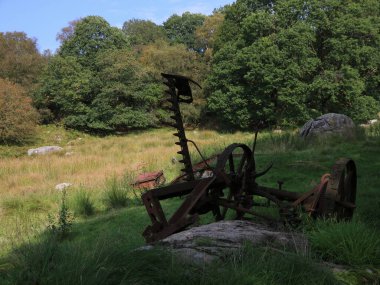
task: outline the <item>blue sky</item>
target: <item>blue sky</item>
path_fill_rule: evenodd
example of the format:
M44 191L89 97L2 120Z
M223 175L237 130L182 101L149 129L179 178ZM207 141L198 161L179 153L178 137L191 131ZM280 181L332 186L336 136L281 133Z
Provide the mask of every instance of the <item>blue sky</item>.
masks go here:
M233 3L233 0L197 0L193 1L177 0L114 0L0 0L0 32L24 31L29 37L37 39L37 44L40 51L48 49L55 51L59 44L56 40L57 33L71 21L83 17L90 15L95 15L102 16L113 26L121 27L124 21L134 18L141 19L148 19L158 24L162 24L165 20L173 14L181 14L186 11L194 13L202 13L207 15L211 14L213 9L229 4Z

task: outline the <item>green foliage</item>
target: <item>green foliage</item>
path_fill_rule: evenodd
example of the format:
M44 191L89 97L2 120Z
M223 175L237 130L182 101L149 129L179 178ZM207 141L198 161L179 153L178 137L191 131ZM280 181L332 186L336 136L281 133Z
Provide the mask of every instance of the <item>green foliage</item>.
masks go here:
M103 200L105 205L107 209L112 209L126 207L129 201L128 194L128 187L114 177L107 182L107 187L104 193L104 198Z
M378 101L372 97L368 96L361 96L359 97L358 97L353 100L351 108L348 114L354 121L361 122L366 122L369 120L378 118L377 117L378 111L380 110L379 101Z
M74 32L63 43L58 55L51 59L42 79L40 88L35 94L35 104L42 110L47 109L51 111L55 120L62 121L66 127L79 130L104 134L119 131L126 131L132 129L140 129L155 126L158 122L157 107L161 94L161 89L148 70L136 58L135 54L126 46L127 42L123 33L110 27L108 23L98 17L87 17L75 23Z
M95 210L94 203L91 197L90 193L84 190L80 190L75 194L73 204L73 209L74 213L79 215L86 216L90 216L94 214Z
M310 239L312 248L324 259L337 263L353 265L380 264L380 246L379 233L374 229L370 228L364 224L359 222L342 222L338 223L333 221L319 221L316 225L316 229L310 233Z
M180 16L175 14L168 18L163 24L165 30L168 38L172 43L178 43L186 45L188 49L195 50L201 52L203 50L197 50L195 42L195 31L198 27L202 25L206 17L207 16L197 13L198 14L193 14L189 12L185 12Z
M148 20L132 19L124 22L122 29L131 45L134 46L146 45L154 42L160 40L166 40L166 34L163 28Z
M52 234L60 240L66 239L69 233L70 233L73 221L73 217L67 206L66 195L66 190L62 190L62 194L60 206L57 218L57 220L53 219L55 218L51 216L49 216L49 223L48 228Z
M266 1L240 0L225 9L225 18L215 45L212 71L207 82L209 97L208 108L234 127L247 128L262 122L268 125L295 125L322 113L333 112L350 114L353 105L364 95L379 100L379 71L380 55L376 51L380 47L379 18L379 2L371 0L361 2L336 0L332 1L313 1L306 3L302 1L279 0L270 3ZM363 106L364 117L368 117L368 113L375 113L375 106L369 111L367 107ZM354 115L356 120L363 120L358 115ZM370 60L369 52L374 56ZM362 105L356 104L359 110Z
M7 80L1 79L0 77L0 144L24 143L34 137L36 125L38 120L38 115L35 109L32 107L30 98L26 96L24 88Z
M162 93L162 84L158 84L162 81L160 72L185 75L202 84L207 73L208 67L197 52L190 50L183 44L174 44L170 45L166 42L162 41L158 41L153 44L147 45L142 48L139 60L143 65L148 67L155 79L158 85L157 85L156 91ZM183 104L180 108L184 111L182 113L186 118L185 123L196 125L200 122L201 112L205 105L205 98L202 90L195 86L192 91L194 102L190 105ZM167 111L163 110L161 112L161 121L165 121L168 117ZM162 104L158 106L162 108Z
M202 25L197 27L195 31L195 39L196 49L202 52L205 56L207 62L211 60L215 41L219 33L220 27L223 22L224 18L223 14L219 12L215 12L214 14L206 17Z
M61 46L58 53L61 57L72 56L77 59L82 66L90 68L94 68L94 60L98 52L110 49L121 49L128 46L128 42L124 34L119 29L110 26L108 22L101 17L97 16L88 16L76 22L73 34L66 39Z
M7 79L22 86L28 90L32 88L37 81L42 69L46 62L45 58L38 52L36 40L27 37L27 35L23 32L10 32L4 33L0 32L0 78Z

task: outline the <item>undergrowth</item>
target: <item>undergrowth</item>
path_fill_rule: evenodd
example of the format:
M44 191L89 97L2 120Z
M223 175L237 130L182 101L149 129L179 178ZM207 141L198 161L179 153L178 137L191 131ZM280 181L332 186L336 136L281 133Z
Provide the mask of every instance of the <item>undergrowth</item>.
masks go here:
M356 266L361 266L370 264L375 265L380 265L380 232L377 230L357 221L345 222L338 222L334 220L323 220L315 222L315 228L309 232L310 241L313 251L322 258L328 261L340 264L344 264Z

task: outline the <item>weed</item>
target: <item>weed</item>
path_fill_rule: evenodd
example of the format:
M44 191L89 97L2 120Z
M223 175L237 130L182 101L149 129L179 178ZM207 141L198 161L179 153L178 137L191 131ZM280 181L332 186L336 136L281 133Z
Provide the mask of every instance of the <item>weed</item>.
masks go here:
M60 240L61 240L65 239L68 235L71 229L73 218L71 213L68 209L67 205L66 204L66 193L65 188L62 192L61 202L57 219L57 221L54 220L54 217L50 216L49 217L49 223L48 228L51 232L54 235Z

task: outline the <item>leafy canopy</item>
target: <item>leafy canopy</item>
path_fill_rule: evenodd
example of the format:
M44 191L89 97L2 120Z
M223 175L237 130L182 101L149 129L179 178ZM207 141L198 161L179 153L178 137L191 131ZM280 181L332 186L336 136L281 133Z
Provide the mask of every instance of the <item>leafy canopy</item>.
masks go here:
M189 12L185 12L180 16L175 14L168 18L163 24L163 26L167 34L168 39L173 43L182 44L186 45L189 49L198 51L202 53L202 50L198 50L196 46L195 33L196 29L203 24L206 17L205 15L197 13L193 14Z
M15 143L22 143L30 139L34 136L37 122L38 120L38 114L31 104L31 99L27 96L24 88L17 84L12 83L11 81L0 78L0 143L4 144Z
M150 127L155 125L158 121L156 110L161 91L147 69L143 67L129 47L127 38L122 31L112 27L102 18L93 16L84 18L72 25L74 31L67 34L57 55L51 59L47 68L41 80L41 86L35 96L36 105L41 109L49 109L54 119L63 122L66 127L77 129L90 132L103 133Z
M208 79L208 108L229 124L242 128L247 128L260 122L269 125L294 125L303 122L308 118L328 112L338 112L347 114L357 121L368 119L379 111L378 104L372 104L379 100L380 38L380 3L374 0L354 1L333 0L329 1L311 0L313 1L289 0L268 1L262 0L239 0L224 10L225 18L220 31L220 35L216 41L212 71ZM361 104L365 101L365 116L358 116Z

